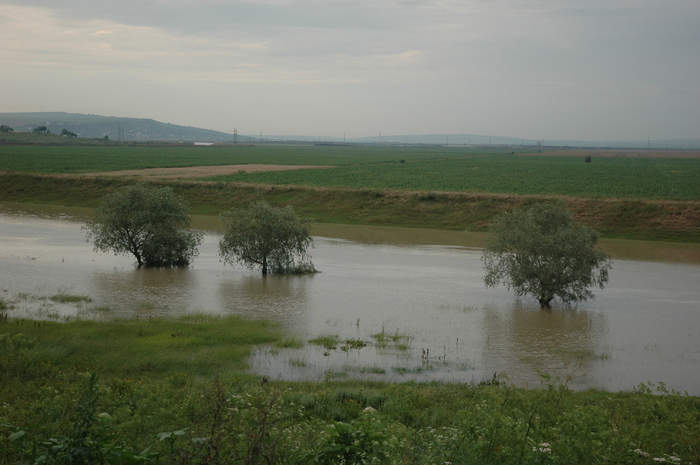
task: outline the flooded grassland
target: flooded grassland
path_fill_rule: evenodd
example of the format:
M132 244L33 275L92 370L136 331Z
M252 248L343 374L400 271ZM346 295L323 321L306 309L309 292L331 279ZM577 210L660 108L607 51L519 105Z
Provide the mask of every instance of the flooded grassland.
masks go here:
M569 380L571 387L629 390L642 382L664 382L668 387L700 396L700 289L700 247L696 244L649 243L629 241L604 241L603 246L615 258L608 287L596 291L597 299L577 306L541 311L535 299L517 299L506 288L485 289L480 248L484 235L400 229L317 225L312 260L321 273L308 276L260 276L257 272L222 265L217 254L220 227L214 218L197 218L197 227L207 231L199 257L186 269L137 269L132 258L94 253L79 226L90 211L0 206L0 295L7 315L14 318L143 318L196 313L238 314L275 321L298 343L287 349L260 348L250 361L251 369L272 379L340 379L352 377L395 381L428 380L475 382L505 375L518 385L537 385L540 371Z

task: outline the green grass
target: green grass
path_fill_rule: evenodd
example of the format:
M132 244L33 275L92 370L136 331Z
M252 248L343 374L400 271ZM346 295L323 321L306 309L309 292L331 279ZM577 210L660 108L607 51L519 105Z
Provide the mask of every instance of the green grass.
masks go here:
M194 375L211 376L216 373L239 371L246 367L245 359L253 345L278 342L280 336L271 325L263 321L247 320L235 317L192 316L175 320L163 319L151 319L117 320L101 322L80 320L66 323L46 322L19 325L22 333L37 340L32 362L47 361L57 367L77 366L114 376L124 377L154 374L160 376L171 371L185 371Z
M328 335L324 336L320 336L315 338L308 341L311 344L321 346L328 350L332 350L336 349L339 342L339 339L337 335Z
M444 159L418 160L411 163L347 166L324 170L303 170L250 173L213 177L212 180L227 182L247 182L282 185L300 185L339 188L381 189L448 192L493 193L523 195L555 195L585 197L687 200L700 200L700 159L680 158L596 158L595 163L586 163L579 157L490 155Z
M543 389L525 389L510 385L506 379L475 384L391 384L376 382L338 381L293 383L264 379L241 373L250 344L279 342L273 326L241 319L193 316L174 320L56 323L0 320L0 463L74 463L68 456L87 456L86 463L183 463L183 456L191 463L305 464L310 463L366 463L407 464L439 463L470 464L602 463L651 464L655 458L692 463L700 462L700 399L669 391L662 383L641 385L633 392L573 392L561 381L542 375ZM370 366L368 372L383 372Z
M406 161L458 158L506 153L506 149L479 149L473 148L455 149L439 147L400 147L277 145L202 147L169 145L164 146L132 145L76 146L54 145L31 146L25 145L0 145L0 169L18 172L51 173L75 173L169 167L202 166L242 164L325 165L344 166L360 164L398 164L402 159Z
M408 343L410 336L398 333L398 329L394 334L387 333L383 327L381 332L371 335L375 342L375 346L379 348L393 348L404 351L409 349L410 347Z

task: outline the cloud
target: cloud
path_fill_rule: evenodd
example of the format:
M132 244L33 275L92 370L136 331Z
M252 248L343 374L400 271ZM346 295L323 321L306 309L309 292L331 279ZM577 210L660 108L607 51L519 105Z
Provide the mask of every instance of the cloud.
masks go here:
M28 85L39 85L59 95L61 89L74 89L75 96L50 95L56 109L108 114L166 115L181 124L214 127L235 106L257 126L274 125L274 132L303 132L304 123L318 131L334 119L374 132L381 125L385 132L474 132L540 138L545 126L549 138L643 137L655 131L674 136L696 137L700 118L700 91L697 86L700 4L695 0L635 0L571 2L548 0L389 0L331 1L275 0L252 2L201 0L63 0L0 0L0 56L5 84L20 90L11 100L15 111L34 109L50 100L40 100ZM214 102L205 121L182 105ZM293 107L305 98L324 110L299 116ZM273 116L260 114L260 106L269 109ZM168 93L180 103L168 102Z

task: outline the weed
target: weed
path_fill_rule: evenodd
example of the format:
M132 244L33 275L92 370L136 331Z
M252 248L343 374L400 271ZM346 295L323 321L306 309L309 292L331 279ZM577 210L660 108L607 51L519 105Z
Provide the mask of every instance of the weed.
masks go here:
M151 312L155 310L156 308L156 304L152 302L148 301L144 301L140 303L139 304L137 310L141 312Z
M299 359L290 359L289 361L288 359L288 364L293 367L304 367L308 366L308 364L305 360Z
M362 348L367 346L366 342L358 338L356 339L348 339L344 340L340 346L340 349L345 352L347 352L353 349L357 349L358 350Z
M408 341L410 336L398 333L398 329L392 334L386 332L383 325L381 332L372 335L372 337L375 341L375 346L378 348L395 348L399 350L406 350L409 348Z
M332 335L328 336L321 336L307 341L312 344L321 346L327 350L335 350L337 347L339 339L337 335Z
M280 348L291 348L295 349L302 348L304 344L300 341L296 339L290 338L286 338L276 343L275 342L275 347Z

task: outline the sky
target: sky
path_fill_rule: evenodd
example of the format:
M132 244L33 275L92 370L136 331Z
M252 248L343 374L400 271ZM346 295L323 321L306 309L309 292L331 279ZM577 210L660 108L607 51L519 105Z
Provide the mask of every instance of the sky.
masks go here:
M0 0L0 112L53 111L155 119L162 122L251 135L300 135L328 137L459 133L555 140L651 140L700 137L700 0L273 0L250 2L213 0Z

